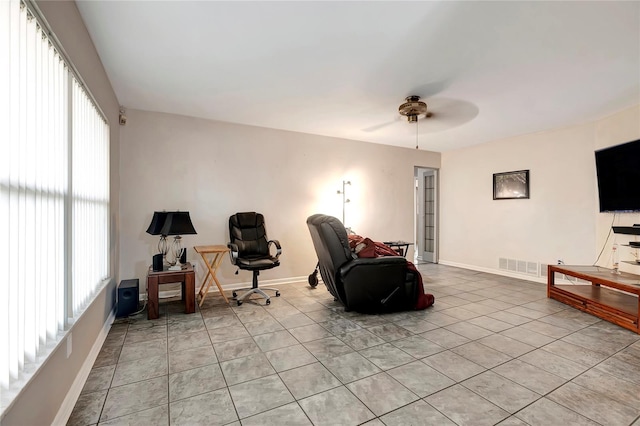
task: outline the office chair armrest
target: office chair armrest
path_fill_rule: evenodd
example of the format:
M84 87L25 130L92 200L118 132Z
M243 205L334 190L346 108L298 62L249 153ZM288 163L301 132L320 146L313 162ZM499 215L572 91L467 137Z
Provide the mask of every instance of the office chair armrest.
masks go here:
M281 246L278 240L269 240L268 243L269 247L272 244L274 244L277 250L275 257L277 259L281 255L282 251Z
M232 264L236 265L239 252L239 248L238 248L237 244L232 243L228 243L227 246L230 250L229 254Z

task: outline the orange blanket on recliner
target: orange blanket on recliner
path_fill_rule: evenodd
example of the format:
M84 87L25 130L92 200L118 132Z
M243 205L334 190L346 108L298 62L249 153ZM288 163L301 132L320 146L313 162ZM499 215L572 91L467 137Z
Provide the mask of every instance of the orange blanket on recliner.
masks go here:
M398 253L390 247L380 242L375 242L368 238L353 234L348 235L350 248L358 257L367 258L374 258L384 256L398 256ZM433 305L435 299L432 294L425 294L423 284L422 277L420 273L412 262L407 261L407 268L415 272L418 278L418 296L414 310L421 310Z

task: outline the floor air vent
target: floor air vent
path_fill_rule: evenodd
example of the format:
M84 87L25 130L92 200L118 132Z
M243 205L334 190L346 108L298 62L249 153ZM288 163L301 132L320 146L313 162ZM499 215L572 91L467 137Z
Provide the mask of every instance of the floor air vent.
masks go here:
M506 270L507 270L507 268L508 262L506 258L499 258L499 269Z
M505 258L499 258L499 269L521 274L533 276L539 276L539 264L536 262L521 260Z

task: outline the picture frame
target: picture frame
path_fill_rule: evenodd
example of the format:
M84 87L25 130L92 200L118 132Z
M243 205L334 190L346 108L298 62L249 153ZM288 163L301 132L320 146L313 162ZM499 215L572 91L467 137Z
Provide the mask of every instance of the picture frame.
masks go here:
M519 199L529 199L530 197L529 170L521 170L517 171L514 171L498 173L493 173L493 200Z

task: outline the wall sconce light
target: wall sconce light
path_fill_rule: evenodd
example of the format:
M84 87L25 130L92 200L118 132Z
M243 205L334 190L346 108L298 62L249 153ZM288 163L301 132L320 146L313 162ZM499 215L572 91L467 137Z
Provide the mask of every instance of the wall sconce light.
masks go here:
M123 126L126 125L127 120L126 113L124 106L120 106L119 113L119 124Z

